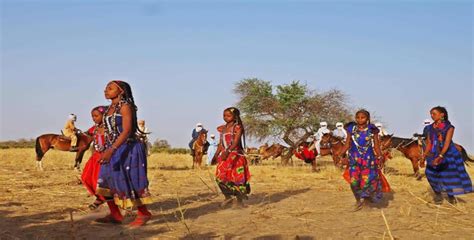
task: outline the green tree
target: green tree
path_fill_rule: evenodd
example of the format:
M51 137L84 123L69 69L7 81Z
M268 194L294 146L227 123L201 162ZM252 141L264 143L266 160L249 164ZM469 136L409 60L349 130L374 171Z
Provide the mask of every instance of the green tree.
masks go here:
M289 151L283 156L282 161L285 165L291 156L294 149L315 132L321 121L326 121L332 124L338 121L346 121L351 118L349 108L347 105L347 97L342 91L335 89L324 92L318 92L314 90L310 90L306 84L303 84L298 81L294 81L286 85L279 85L273 86L270 82L255 78L249 78L236 83L234 91L239 97L237 107L241 110L246 129L246 134L250 137L262 141L271 138L275 138L283 140L289 147Z

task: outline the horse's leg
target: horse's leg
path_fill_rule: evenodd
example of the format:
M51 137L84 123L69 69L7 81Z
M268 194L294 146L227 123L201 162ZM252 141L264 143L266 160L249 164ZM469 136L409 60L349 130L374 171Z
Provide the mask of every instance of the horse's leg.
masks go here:
M81 163L86 150L86 149L82 150L79 150L76 154L74 169L80 171L81 169L80 170L80 165Z
M49 150L50 146L48 143L39 137L36 140L35 148L36 152L36 168L39 170L43 171L42 159L45 153Z
M419 170L418 159L417 157L413 156L411 156L410 159L412 163L412 165L414 172L414 176L415 176L417 180L421 180L422 178L422 176Z
M200 152L196 154L197 158L196 156L196 164L198 169L201 169L202 153Z

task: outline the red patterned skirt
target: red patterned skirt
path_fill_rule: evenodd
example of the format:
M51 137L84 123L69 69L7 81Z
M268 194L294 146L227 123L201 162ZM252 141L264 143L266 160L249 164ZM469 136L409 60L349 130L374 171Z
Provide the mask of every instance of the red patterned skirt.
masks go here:
M250 186L249 182L250 178L250 172L248 166L248 162L244 155L240 154L237 152L231 152L226 159L218 158L218 162L216 172L216 180L223 193L227 195L245 195L250 193Z

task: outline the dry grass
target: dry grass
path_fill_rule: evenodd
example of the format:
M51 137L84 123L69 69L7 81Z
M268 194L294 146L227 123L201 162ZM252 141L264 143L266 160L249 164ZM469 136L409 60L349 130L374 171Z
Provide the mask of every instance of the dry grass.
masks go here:
M44 160L45 172L35 170L34 149L0 149L0 192L0 239L81 239L85 238L128 239L174 239L178 238L201 239L215 238L220 239L236 238L281 239L390 239L390 235L397 239L474 239L474 193L460 197L460 202L456 207L446 203L439 207L432 204L430 188L426 180L418 181L414 179L409 161L401 157L396 157L387 164L388 172L386 176L393 189L393 193L387 194L382 203L368 207L359 212L351 212L353 198L348 185L341 177L341 171L333 166L329 157L318 162L321 172L313 173L310 166L296 159L293 167L280 167L279 159L264 162L261 166L251 166L252 178L252 194L244 210L222 209L218 206L223 197L216 194L217 189L213 181L214 167L191 171L191 157L184 155L153 154L149 159L149 173L150 187L156 202L149 207L155 215L151 223L140 229L129 229L126 225L118 226L101 225L92 223L93 218L106 214L105 207L91 213L86 207L93 200L77 182L79 172L72 170L74 154L55 151L48 152ZM468 172L474 177L474 166ZM126 222L133 221L131 216L126 218ZM84 162L88 159L87 153Z

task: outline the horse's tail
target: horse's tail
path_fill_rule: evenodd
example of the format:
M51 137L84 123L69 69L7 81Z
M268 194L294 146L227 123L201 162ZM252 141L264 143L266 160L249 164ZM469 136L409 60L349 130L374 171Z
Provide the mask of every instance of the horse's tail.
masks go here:
M37 157L37 159L41 159L44 155L44 154L41 147L40 141L40 137L38 137L36 138L35 149Z
M459 145L461 149L461 154L464 161L465 162L469 161L470 162L474 162L474 160L469 157L464 147L460 145Z

